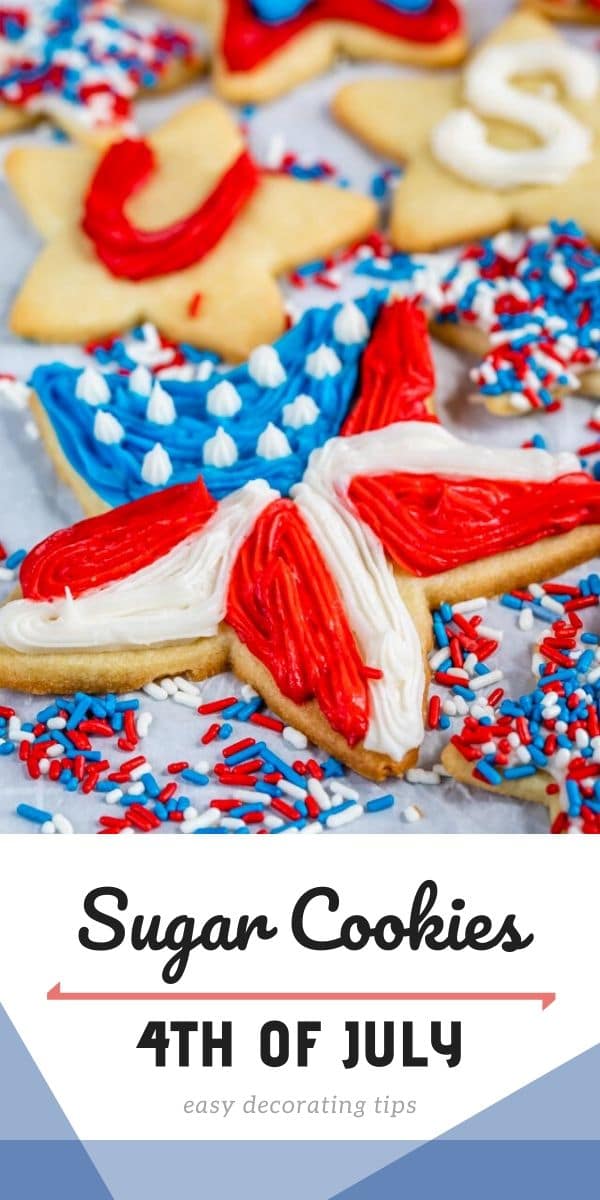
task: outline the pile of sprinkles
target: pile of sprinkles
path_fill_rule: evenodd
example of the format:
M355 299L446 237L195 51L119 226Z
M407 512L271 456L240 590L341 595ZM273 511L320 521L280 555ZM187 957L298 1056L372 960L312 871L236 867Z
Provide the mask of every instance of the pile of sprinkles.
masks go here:
M178 62L192 63L196 56L193 40L182 31L149 19L122 17L118 0L36 0L0 12L0 101L34 115L67 116L95 131L116 124L132 132L131 101L136 92L156 86L170 66Z
M305 736L270 714L255 691L246 685L239 696L231 695L203 702L200 687L182 675L149 683L142 692L153 700L168 700L197 712L202 719L196 754L212 743L218 743L221 753L212 767L206 759L170 761L157 773L141 747L154 719L138 695L91 696L83 693L57 698L40 709L32 721L21 721L13 707L0 706L0 756L18 754L29 780L45 779L72 793L99 798L112 810L99 816L99 834L150 832L170 821L186 834L321 832L357 821L365 812L376 813L394 807L395 796L383 793L361 804L358 792L348 783L344 766L330 756L320 763L309 752ZM42 833L72 833L73 825L58 808L54 812L30 803L18 803L17 815L39 826ZM263 738L267 730L282 740L276 751ZM117 763L110 760L115 749L125 756ZM407 810L406 820L415 819Z
M394 254L382 244L376 255L363 254L356 271L397 285L404 293L421 296L439 323L471 325L490 339L490 348L482 363L470 373L479 393L486 398L502 396L514 412L550 411L560 407L560 393L579 389L580 375L600 364L600 256L575 222L552 222L524 233L506 232L451 253L417 256Z
M185 381L202 380L210 377L219 356L207 351L202 351L186 343L175 343L165 338L152 323L147 322L122 335L117 335L103 340L88 343L86 350L103 369L129 375L139 368L146 369L154 376L164 379L172 378Z
M450 740L466 761L473 765L475 778L493 787L542 773L547 777L546 794L556 799L557 812L551 828L552 833L600 833L600 635L585 629L579 612L597 608L600 601L600 576L592 573L574 585L561 582L537 585L503 596L502 602L519 613L520 628L530 628L536 618L547 623L539 635L533 666L535 687L515 700L506 698L501 690L487 697L486 709L476 712L472 705L459 733Z

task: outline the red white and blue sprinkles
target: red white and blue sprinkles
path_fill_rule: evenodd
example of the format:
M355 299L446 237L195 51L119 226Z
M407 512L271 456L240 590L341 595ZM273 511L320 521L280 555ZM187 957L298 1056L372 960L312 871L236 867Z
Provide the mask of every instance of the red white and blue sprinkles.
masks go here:
M172 64L193 62L197 55L193 40L183 31L149 18L122 16L120 0L36 0L28 4L0 6L0 101L34 117L45 116L78 124L90 131L102 131L117 125L125 132L135 132L131 115L131 103L137 91L155 88Z
M355 271L394 285L403 293L422 297L438 323L473 326L489 339L489 351L470 375L480 395L489 401L501 396L513 412L550 411L560 406L560 395L580 388L580 376L600 365L600 255L574 222L555 222L526 232L503 233L453 252L436 255L394 254L382 244L376 254L363 254Z

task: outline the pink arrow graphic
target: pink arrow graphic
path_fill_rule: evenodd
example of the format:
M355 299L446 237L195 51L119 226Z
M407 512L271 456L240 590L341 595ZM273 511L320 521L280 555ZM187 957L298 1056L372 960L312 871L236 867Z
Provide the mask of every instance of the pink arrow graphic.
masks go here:
M145 992L86 992L64 991L59 981L47 992L47 999L54 1001L196 1001L200 1002L237 1001L414 1001L502 1001L538 1001L545 1011L556 999L556 992L246 992L193 992L171 991Z

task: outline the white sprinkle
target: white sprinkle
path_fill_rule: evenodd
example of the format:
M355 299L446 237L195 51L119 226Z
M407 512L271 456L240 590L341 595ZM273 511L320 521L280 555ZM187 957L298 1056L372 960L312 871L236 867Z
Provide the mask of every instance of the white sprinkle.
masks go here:
M278 131L271 135L269 141L265 158L265 166L272 170L277 169L280 165L285 152L285 139L284 134Z
M545 594L540 599L540 604L544 607L562 616L565 612L564 605L553 597Z
M168 694L165 689L155 682L150 682L142 687L142 691L151 698L155 700L165 700L168 698Z
M272 829L280 828L284 823L283 819L272 813L266 811L262 822L267 828Z
M422 820L424 815L421 809L416 805L412 804L402 811L401 815L404 820L409 823L414 823Z
M211 769L209 760L204 759L198 761L193 768L197 773L205 775L209 774Z
M173 679L173 681L179 690L185 692L196 697L200 695L200 689L197 684L183 676L177 674Z
M332 802L330 797L319 780L311 777L307 782L308 791L315 800L322 811L326 811L332 807Z
M523 631L529 631L532 629L534 622L534 615L531 608L525 607L520 610L518 620L519 628Z
M57 833L64 835L73 834L74 830L73 826L69 819L62 813L56 813L53 817L53 822Z
M177 686L171 677L165 677L160 681L160 685L165 692L170 696L173 696L178 690Z
M138 781L129 785L126 790L127 791L127 795L136 796L142 795L145 791L144 783Z
M456 716L457 712L456 702L447 698L443 701L442 705L442 709L445 715L447 715L451 717Z
M40 827L40 832L43 834L55 834L57 831L53 820L48 820L43 823Z
M436 771L432 770L427 770L420 768L411 768L406 773L405 777L408 783L415 784L436 785L440 783L440 779Z
M221 812L216 808L208 808L197 817L187 820L182 821L179 825L180 831L187 834L193 833L196 829L203 828L207 828L220 825L221 821Z
M329 785L331 792L343 799L355 800L358 801L360 797L359 792L341 780L333 777Z
M249 684L244 684L241 689L241 696L247 703L253 699L257 698L258 694Z
M136 730L138 737L142 739L147 736L148 733L153 720L153 715L147 711L143 711L138 714L135 722Z
M452 605L452 611L458 613L468 613L486 607L488 602L484 596L459 602Z
M329 814L326 819L326 824L328 828L336 828L351 823L363 816L364 810L361 804L354 804L340 812Z
M177 704L193 709L197 709L198 705L199 697L177 689L171 698Z
M476 691L482 688L490 686L499 682L504 678L504 673L499 669L490 671L486 674L479 675L471 679L469 685L472 690Z
M183 821L190 821L196 818L200 814L197 808L190 804L183 812Z
M477 635L483 637L494 640L501 644L504 635L502 630L494 628L483 624L479 624L477 631Z
M287 795L293 799L305 800L307 794L307 790L300 787L292 782L282 778L277 784L277 787L286 795Z
M227 829L235 830L241 828L245 824L242 818L235 818L231 813L226 816L222 816L220 823L220 826Z
M66 718L56 716L51 718L46 722L48 730L61 730L65 728L67 723Z
M38 760L38 767L41 774L43 777L49 773L50 765L50 761L46 756Z
M151 768L146 759L145 761L130 771L131 779L135 782L141 779L142 776L147 773L151 773Z
M306 825L303 829L299 831L302 834L307 834L311 835L316 834L320 834L324 832L323 825L318 821L313 821Z
M430 655L429 661L432 672L435 672L449 656L449 652L448 647L442 647Z
M110 791L103 794L103 799L105 803L111 805L117 803L123 796L122 788L116 787Z
M306 735L300 731L290 726L285 726L282 732L283 739L297 749L302 750L306 749L308 742Z

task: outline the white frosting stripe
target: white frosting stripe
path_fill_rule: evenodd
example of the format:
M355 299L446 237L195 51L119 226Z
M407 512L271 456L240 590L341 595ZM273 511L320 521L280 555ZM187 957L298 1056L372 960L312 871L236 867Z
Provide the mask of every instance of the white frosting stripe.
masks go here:
M561 476L581 469L576 455L566 452L554 454L538 449L493 449L458 439L442 426L432 422L409 421L345 438L331 439L324 447L312 453L304 483L329 494L346 492L352 479L360 475L370 476L393 473L429 474L497 480L549 483Z
M420 745L424 734L422 711L425 684L422 648L414 623L399 593L392 570L378 541L369 529L359 522L335 493L327 494L301 483L295 490L295 500L339 590L347 617L365 663L382 671L382 679L369 681L370 719L368 732L364 743L366 748L401 760L408 751Z
M0 609L0 643L22 652L137 647L214 636L225 613L230 575L239 550L263 509L279 496L263 480L248 484L220 503L216 512L203 528L150 565L106 587L74 599L70 597L50 602L36 602L24 599L12 601Z
M499 190L528 185L562 183L591 156L593 132L555 101L523 90L510 81L515 75L552 73L562 80L568 95L578 100L591 101L598 91L600 76L597 62L592 54L560 40L548 38L488 46L473 58L464 75L465 98L471 107L450 111L432 131L431 144L434 155L447 168L474 184ZM528 149L508 150L489 143L485 127L477 115L499 119L528 128L543 144Z

